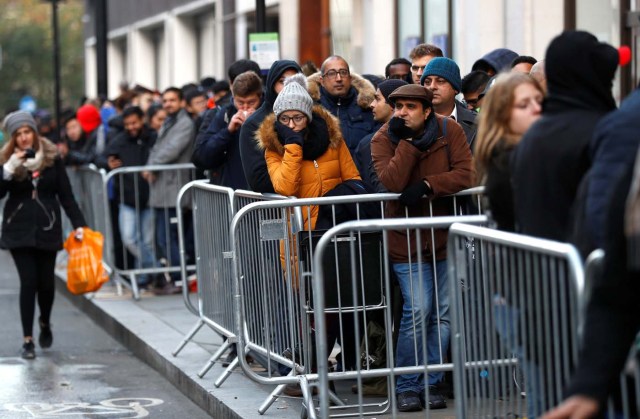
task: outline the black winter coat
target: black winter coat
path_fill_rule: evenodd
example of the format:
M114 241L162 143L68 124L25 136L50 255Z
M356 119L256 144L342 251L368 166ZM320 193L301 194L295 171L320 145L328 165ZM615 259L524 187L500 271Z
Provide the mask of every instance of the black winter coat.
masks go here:
M585 32L574 32L568 31L554 39L547 50L546 66L548 86L548 97L544 103L542 117L531 126L515 149L511 163L517 231L528 235L566 242L572 234L570 219L578 187L584 175L590 167L589 146L597 122L608 112L615 108L615 102L611 93L612 83L618 61L618 51L609 45L600 43L594 36Z
M56 146L41 137L40 141L45 153L42 167L37 178L33 180L30 172L24 173L25 176L19 176L17 171L12 179L4 180L3 168L0 168L0 198L9 195L4 207L2 226L2 235L0 239L0 247L4 249L29 248L37 248L43 250L56 251L63 248L60 204L75 228L86 226L85 220L75 200L63 162L57 155Z
M233 133L228 130L228 125L232 117L238 112L233 103L219 111L204 133L199 132L192 157L192 161L198 168L209 170L217 175L214 179L210 182L234 189L249 189L242 166L239 145L240 129Z
M511 174L509 166L509 162L513 148L507 148L501 145L494 148L492 155L486 170L485 190L485 194L492 217L496 223L499 230L506 231L514 231L515 227L515 218L513 206L513 189L511 185Z

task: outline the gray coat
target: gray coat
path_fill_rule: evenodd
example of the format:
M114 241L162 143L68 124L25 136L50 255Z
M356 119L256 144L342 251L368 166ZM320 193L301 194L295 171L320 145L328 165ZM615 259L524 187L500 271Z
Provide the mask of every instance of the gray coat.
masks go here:
M181 109L174 119L163 125L158 134L158 138L150 152L147 165L164 165L184 163L190 163L195 135L195 126L185 109ZM190 170L184 170L180 171L170 170L168 171L155 172L156 178L150 185L149 206L155 208L175 208L177 195L181 187L190 180Z
M477 114L474 112L469 110L463 105L456 100L455 105L457 109L458 121L457 119L458 124L462 127L466 137L468 143L473 154L474 142L477 133L477 129L476 118Z

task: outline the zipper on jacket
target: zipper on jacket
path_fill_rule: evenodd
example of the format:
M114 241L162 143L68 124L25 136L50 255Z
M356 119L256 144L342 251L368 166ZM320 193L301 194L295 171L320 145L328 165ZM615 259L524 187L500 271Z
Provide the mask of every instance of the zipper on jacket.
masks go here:
M319 170L319 166L316 160L313 160L313 163L317 173L317 175L320 181L320 196L323 196L323 180Z
M17 207L7 219L6 223L7 225L11 223L13 219L17 214L23 206L23 202L20 202L18 206Z

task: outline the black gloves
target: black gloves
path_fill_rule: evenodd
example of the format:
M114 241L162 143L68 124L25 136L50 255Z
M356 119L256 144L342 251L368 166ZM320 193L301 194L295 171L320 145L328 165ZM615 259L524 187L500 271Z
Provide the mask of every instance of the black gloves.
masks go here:
M280 139L283 140L285 145L290 144L297 144L301 146L303 145L303 132L296 132L288 126L283 124L277 120L275 124L276 131Z
M408 127L403 119L396 117L392 117L389 122L389 131L393 134L400 139L405 139L413 137L414 133L412 129Z
M420 202L421 198L426 195L428 195L433 192L430 187L426 183L424 180L422 180L407 187L406 187L399 197L399 201L406 206L412 206Z

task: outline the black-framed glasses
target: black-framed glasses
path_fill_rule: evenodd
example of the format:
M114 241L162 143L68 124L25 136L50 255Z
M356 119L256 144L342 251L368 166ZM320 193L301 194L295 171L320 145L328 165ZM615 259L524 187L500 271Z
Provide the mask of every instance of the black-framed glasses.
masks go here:
M330 70L324 73L323 77L326 77L330 79L335 79L339 74L341 78L346 78L350 74L349 70L345 69L341 69L339 70Z
M290 124L288 123L293 120L294 124L297 125L301 124L306 118L306 116L304 115L296 115L292 117L291 117L287 115L281 115L277 118L279 122L285 125L286 125Z

